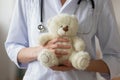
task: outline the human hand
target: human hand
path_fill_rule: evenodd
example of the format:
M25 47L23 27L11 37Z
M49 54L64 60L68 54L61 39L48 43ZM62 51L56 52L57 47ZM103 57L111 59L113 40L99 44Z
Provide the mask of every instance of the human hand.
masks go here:
M44 48L48 49L55 53L58 58L64 55L67 55L69 53L65 51L63 51L61 50L61 51L57 49L69 49L72 47L69 45L58 44L58 42L64 42L68 43L70 41L66 38L56 38L52 40L47 42L44 46Z
M67 59L66 61L64 61L62 65L56 66L51 67L52 70L59 71L66 71L75 70L75 69L72 65Z

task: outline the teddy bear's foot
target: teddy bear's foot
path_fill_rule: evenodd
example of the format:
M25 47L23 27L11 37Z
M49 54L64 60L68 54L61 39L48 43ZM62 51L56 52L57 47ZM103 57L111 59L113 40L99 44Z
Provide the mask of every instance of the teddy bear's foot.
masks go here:
M51 67L57 65L58 65L58 60L55 54L49 50L48 49L44 49L39 53L38 58L38 62L39 60L41 64L42 63L44 66L48 67Z
M73 67L75 67L77 69L81 70L85 70L88 66L90 61L90 57L88 53L83 51L79 52L73 55L71 60Z

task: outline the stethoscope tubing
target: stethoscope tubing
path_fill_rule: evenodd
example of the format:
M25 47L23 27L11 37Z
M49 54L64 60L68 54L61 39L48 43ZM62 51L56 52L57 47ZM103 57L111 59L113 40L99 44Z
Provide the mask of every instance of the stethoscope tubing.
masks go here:
M40 4L40 9L41 15L40 13L41 17L41 20L39 21L43 22L43 6L44 2L45 1L41 0L41 3L39 0Z

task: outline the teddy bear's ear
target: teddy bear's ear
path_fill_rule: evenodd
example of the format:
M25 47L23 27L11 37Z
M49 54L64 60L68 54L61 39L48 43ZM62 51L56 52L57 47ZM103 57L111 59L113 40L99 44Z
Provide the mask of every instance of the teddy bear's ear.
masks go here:
M50 24L52 20L52 18L49 18L47 22L47 26L46 24L47 28L49 24Z
M78 20L76 16L74 15L72 15L72 18L78 22Z

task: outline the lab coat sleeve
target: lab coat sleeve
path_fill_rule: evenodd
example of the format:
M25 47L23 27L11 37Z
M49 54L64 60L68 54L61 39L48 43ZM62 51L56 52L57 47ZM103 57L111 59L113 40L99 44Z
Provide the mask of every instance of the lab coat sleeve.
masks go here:
M20 68L27 68L27 64L22 64L18 62L17 57L18 54L21 49L29 46L28 35L27 27L26 23L25 12L23 8L24 3L22 2L25 0L17 0L16 3L16 4L13 16L12 15L12 20L11 22L9 31L7 39L5 43L5 47L8 55L11 60Z
M103 7L99 16L98 25L97 36L99 39L100 44L102 52L103 52L103 61L107 64L110 71L110 77L112 78L118 76L120 73L120 36L118 30L118 29L115 17L113 8L111 0L102 0L104 1L103 6Z

